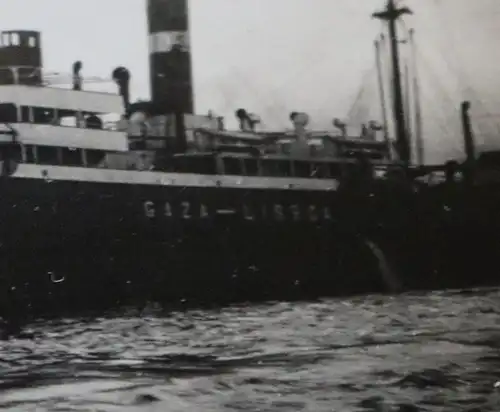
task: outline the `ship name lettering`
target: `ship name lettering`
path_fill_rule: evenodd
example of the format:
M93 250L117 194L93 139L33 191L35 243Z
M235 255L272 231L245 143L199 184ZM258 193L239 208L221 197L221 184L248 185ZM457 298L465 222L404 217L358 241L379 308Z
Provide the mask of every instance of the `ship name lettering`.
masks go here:
M330 207L325 206L321 208L315 205L311 205L307 206L307 216L302 216L300 205L294 204L286 207L290 214L290 218L294 221L297 222L304 218L312 222L318 222L320 219L324 221L333 221ZM189 201L183 201L178 204L181 218L188 220L193 218L193 211L194 217L205 218L209 218L209 212L208 207L204 204L199 204L199 209L195 211ZM147 218L155 218L157 213L157 208L161 206L152 201L146 201L143 203L144 213ZM285 221L285 207L281 204L274 204L272 210L274 219L278 221ZM242 216L245 220L252 221L256 219L255 212L249 204L242 204ZM174 217L174 211L172 203L168 201L163 204L163 215L169 218ZM267 215L267 209L265 205L261 205L261 219L266 219Z
M243 207L243 215L246 220L254 220L254 217L250 208L248 205L244 204Z
M200 216L201 218L205 218L209 217L208 209L205 204L201 204L200 207Z
M317 210L315 205L310 205L308 209L309 215L309 219L313 222L314 222L318 221L318 217Z
M146 201L145 203L144 201L144 209L146 217L150 218L154 218L155 216L155 207L154 203L150 201Z
M182 209L182 218L185 219L191 219L191 217L192 217L190 213L191 207L190 202L185 201L181 203Z
M170 202L166 202L165 205L165 216L170 217L172 217L173 216L172 209Z
M191 219L193 218L192 211L193 211L191 203L187 201L185 201L181 203L182 213L181 215L183 219ZM209 216L209 212L207 207L205 204L201 204L200 203L198 212L199 212L198 216L195 217L204 218L208 218Z
M284 215L283 206L279 204L275 204L274 207L274 214L276 219L280 221L281 221L284 219Z
M295 204L290 206L290 210L294 221L299 221L300 219L300 209L298 205Z
M156 218L156 208L161 206L151 201L145 201L143 205L144 211L145 216L149 218ZM193 216L192 213L191 203L187 201L184 201L179 204L180 208L180 217L184 219L192 219ZM173 208L171 203L167 201L163 206L163 212L164 216L169 218L174 217ZM199 209L199 218L208 218L209 214L207 206L203 204L200 204Z

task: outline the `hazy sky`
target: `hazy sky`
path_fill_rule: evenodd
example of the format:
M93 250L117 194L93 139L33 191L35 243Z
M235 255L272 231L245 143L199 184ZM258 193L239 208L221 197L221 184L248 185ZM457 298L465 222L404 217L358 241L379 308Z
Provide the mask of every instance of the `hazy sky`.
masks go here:
M363 93L372 114L379 116L378 98L375 87L373 42L382 24L370 18L371 13L383 6L385 0L191 0L191 40L193 55L197 111L203 113L210 109L231 119L236 108L243 107L259 113L268 127L288 126L288 112L300 109L309 113L315 126L324 128L329 126L333 117L344 117L349 111L363 82L372 85ZM500 52L496 39L500 33L500 0L404 0L416 14L406 18L406 26L416 28L418 68L423 90L424 123L428 157L434 160L460 153L461 147L460 127L457 109L463 97L474 98L473 103L483 123L480 138L490 143L495 141L491 135L497 131L491 118L486 118L487 112L500 111L495 92L500 89L498 80ZM149 97L145 0L1 0L0 29L33 29L42 31L45 70L69 72L75 59L84 62L83 74L89 76L108 76L115 66L124 65L132 71L132 94L136 97ZM102 88L114 91L114 85L98 85ZM478 96L485 104L476 103Z

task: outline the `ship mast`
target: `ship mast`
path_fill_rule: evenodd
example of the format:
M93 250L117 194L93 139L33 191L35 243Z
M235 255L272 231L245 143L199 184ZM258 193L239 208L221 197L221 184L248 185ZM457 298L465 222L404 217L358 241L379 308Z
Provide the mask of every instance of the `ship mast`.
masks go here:
M410 29L409 33L410 37L411 56L413 68L413 81L415 116L415 133L416 159L418 166L424 166L425 162L424 153L424 143L422 133L422 115L420 95L420 87L418 75L416 53L416 46L414 38L414 30Z
M385 9L372 15L375 18L387 21L391 47L391 59L393 75L393 91L394 117L396 128L396 139L398 152L400 159L405 165L409 164L411 157L410 149L405 122L405 113L402 92L398 42L396 26L396 21L403 15L412 13L410 9L406 7L397 8L393 0L388 0L387 5Z
M391 161L391 148L388 129L388 125L386 103L384 84L383 79L382 68L381 49L385 43L385 39L383 33L379 39L375 40L374 45L375 43L376 60L378 80L379 90L379 95L381 102L381 106L383 122L384 141L385 141L387 148L388 157Z

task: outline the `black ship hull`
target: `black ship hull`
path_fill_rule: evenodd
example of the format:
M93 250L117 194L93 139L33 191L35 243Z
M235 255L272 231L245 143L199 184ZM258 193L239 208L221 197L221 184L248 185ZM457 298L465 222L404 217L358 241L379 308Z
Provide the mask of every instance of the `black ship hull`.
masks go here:
M443 230L443 220L419 220L400 202L392 198L393 210L387 210L387 204L378 207L346 197L333 181L326 181L317 186L305 180L270 179L264 184L255 179L232 177L203 176L20 165L12 176L0 178L0 218L1 310L3 314L22 312L33 315L108 308L156 302L167 305L191 305L222 304L252 300L305 299L320 297L442 287L478 286L491 280L459 274L459 270L468 270L459 236L449 228ZM476 259L486 248L475 242ZM392 212L405 211L400 219Z
M375 272L368 273L365 266L375 267L370 253L355 236L335 236L335 184L328 190L321 188L294 189L290 180L282 179L270 189L233 178L201 177L164 174L162 184L153 173L20 165L15 174L0 180L0 242L3 310L28 310L35 313L108 307L153 301L168 304L214 304L250 300L303 298L382 290L386 287ZM126 179L133 180L138 175L142 180L126 183ZM153 180L145 181L143 176L152 176Z

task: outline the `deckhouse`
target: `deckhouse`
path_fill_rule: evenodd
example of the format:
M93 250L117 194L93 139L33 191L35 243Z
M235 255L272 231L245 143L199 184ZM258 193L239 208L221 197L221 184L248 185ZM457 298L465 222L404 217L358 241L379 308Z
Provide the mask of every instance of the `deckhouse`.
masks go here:
M3 147L9 147L9 158L19 163L58 166L196 174L321 179L339 178L361 154L376 166L390 163L389 150L385 142L379 138L382 128L375 124L360 127L356 137L348 136L347 127L336 118L332 124L338 129L333 132L308 130L309 117L306 113L295 112L290 115L293 129L277 132L255 131L261 118L241 108L236 111L241 130L227 131L222 117L178 112L178 108L163 102L144 102L130 103L129 92L130 73L123 67L117 67L106 81L115 83L119 93L96 92L83 87L87 80L100 81L105 79L84 79L81 74L82 63L78 61L73 64L72 75L65 79L59 74L49 76L43 70L40 33L32 31L0 32L0 141ZM114 121L105 120L110 115L116 116ZM57 83L66 83L66 88Z
M9 143L15 141L18 160L24 163L28 163L93 166L101 160L103 152L121 152L128 151L128 140L126 132L107 128L103 116L114 114L118 116L124 111L121 97L117 94L97 92L82 89L83 79L80 74L81 62L74 63L71 88L57 87L49 83L43 73L40 45L40 33L31 31L10 31L0 33L0 120L3 124L0 128L0 142Z

